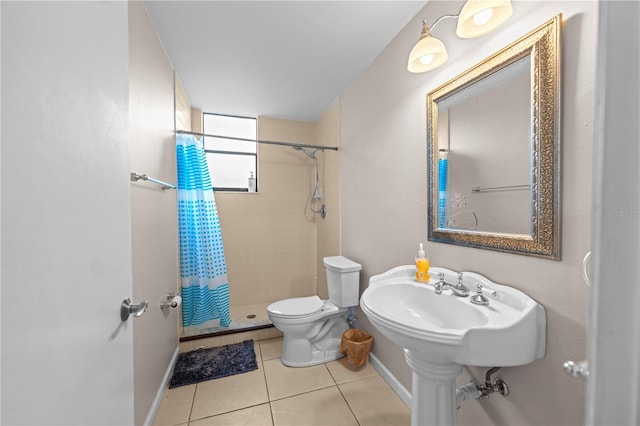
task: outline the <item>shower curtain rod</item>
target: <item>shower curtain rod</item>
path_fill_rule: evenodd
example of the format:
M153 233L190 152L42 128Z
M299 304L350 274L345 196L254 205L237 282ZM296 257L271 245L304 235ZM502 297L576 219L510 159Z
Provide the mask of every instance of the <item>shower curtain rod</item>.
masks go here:
M197 132L187 131L181 130L177 130L177 133L182 134L188 134L198 136L221 138L233 140L244 141L275 145L287 146L295 148L311 148L323 151L326 150L331 150L338 151L338 147L330 146L324 146L304 144L284 142L277 141L263 140L234 137L201 133Z

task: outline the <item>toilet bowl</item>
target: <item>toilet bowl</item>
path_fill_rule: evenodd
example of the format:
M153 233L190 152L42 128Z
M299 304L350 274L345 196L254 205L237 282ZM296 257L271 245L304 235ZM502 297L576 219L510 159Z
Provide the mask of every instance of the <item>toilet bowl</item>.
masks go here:
M268 317L276 328L283 332L283 344L281 362L285 365L292 367L303 367L315 365L335 360L343 356L339 351L342 334L349 328L347 317L349 308L357 305L359 300L359 277L360 265L342 256L331 256L323 259L327 272L327 281L329 293L329 300L322 300L317 296L300 297L281 300L270 304L267 308Z

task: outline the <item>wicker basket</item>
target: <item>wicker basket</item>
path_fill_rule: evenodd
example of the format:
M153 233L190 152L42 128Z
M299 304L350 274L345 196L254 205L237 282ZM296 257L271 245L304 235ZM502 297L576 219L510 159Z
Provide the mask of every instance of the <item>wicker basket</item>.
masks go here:
M347 356L349 366L353 369L359 369L366 363L373 341L373 337L368 333L362 330L354 328L350 328L343 333L341 340L340 353Z

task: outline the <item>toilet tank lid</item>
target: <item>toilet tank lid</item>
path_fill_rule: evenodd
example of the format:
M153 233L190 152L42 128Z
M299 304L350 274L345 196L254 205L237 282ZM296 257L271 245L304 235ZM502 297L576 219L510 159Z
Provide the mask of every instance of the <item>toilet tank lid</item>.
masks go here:
M324 265L328 268L335 271L340 272L349 272L360 271L362 267L361 265L345 257L341 256L332 256L323 258Z

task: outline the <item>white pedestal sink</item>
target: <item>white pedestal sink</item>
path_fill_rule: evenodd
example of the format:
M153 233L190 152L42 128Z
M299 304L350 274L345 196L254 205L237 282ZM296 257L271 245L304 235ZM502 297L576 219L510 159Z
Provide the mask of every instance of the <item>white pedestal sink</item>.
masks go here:
M471 303L470 297L459 297L446 290L436 295L434 284L439 280L435 279L439 273L445 274L445 281L452 284L457 282L458 274L448 269L430 268L431 281L427 284L415 281L415 265L404 265L370 278L368 287L361 297L360 306L374 326L389 339L404 348L406 361L413 370L412 383L412 425L456 425L455 379L465 365L486 367L523 365L543 357L545 352L546 322L544 308L521 291L508 286L497 284L478 274L463 272L463 283L470 288L473 296L479 283L484 294L489 300L489 305L483 306Z

